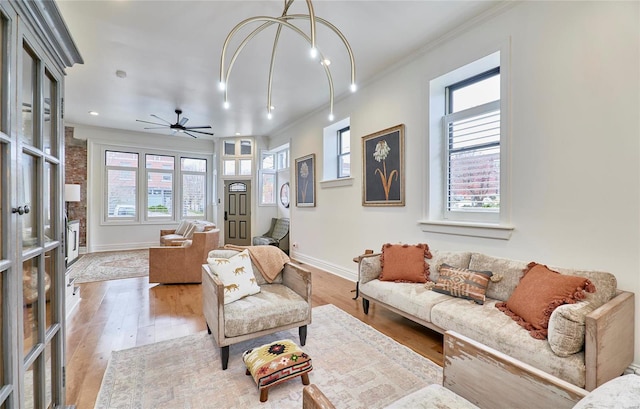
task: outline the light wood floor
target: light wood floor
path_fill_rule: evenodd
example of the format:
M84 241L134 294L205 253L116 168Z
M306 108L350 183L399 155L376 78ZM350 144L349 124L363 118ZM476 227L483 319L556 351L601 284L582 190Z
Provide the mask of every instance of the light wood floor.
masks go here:
M82 298L79 306L70 316L67 322L67 404L76 405L78 409L90 409L94 407L104 373L112 351L143 345L191 334L206 330L206 325L202 314L201 285L160 285L148 283L148 277L129 279L80 284ZM312 272L312 306L333 304L438 364L442 365L442 336L372 303L368 315L363 314L361 299L353 300L355 283L300 263ZM313 333L313 323L309 329L310 337Z

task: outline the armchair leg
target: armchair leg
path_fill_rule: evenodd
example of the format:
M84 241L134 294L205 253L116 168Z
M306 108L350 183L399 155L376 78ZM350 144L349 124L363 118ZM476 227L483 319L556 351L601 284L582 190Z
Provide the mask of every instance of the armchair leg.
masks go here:
M206 324L207 326L207 331L210 336L212 333L211 329L210 328L208 323Z
M368 314L369 308L369 300L368 300L364 298L363 297L362 302L364 314Z
M301 346L303 346L306 344L307 330L307 326L305 325L300 327L299 328L299 335Z
M222 370L226 370L228 366L229 356L229 346L225 346L220 348L222 365Z

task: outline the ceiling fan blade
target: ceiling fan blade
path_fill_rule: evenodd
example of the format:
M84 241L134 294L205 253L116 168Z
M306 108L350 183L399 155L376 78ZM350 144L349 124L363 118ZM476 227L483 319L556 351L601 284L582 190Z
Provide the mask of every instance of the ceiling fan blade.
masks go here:
M147 127L143 128L146 130L155 129L167 129L167 126L160 126L158 127Z
M179 125L184 126L184 125L189 119L187 117L183 117L178 123Z
M188 131L184 131L184 133L192 137L192 138L196 138L198 137L192 134Z
M156 118L170 125L173 125L170 122L154 114L151 114L151 116Z
M209 135L213 136L215 134L213 133L207 132L195 130L193 129L186 129L185 132L192 132L202 134Z
M184 128L188 130L199 129L209 129L213 128L209 125L205 126L194 126L186 127Z
M141 120L137 119L136 121L146 123L157 125L165 126L164 124L153 122Z

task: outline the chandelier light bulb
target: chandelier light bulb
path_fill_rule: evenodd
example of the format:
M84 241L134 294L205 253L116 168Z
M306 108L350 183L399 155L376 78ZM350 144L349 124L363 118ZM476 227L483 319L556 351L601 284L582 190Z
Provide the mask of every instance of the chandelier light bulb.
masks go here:
M224 109L229 109L230 105L228 101L224 101L223 105Z
M317 59L318 52L317 48L313 47L315 48L311 48L310 51L311 58L315 59L316 57Z
M331 113L328 118L329 118L329 121L333 121L334 120L334 116L333 113Z
M222 82L219 82L219 88L222 92L223 91L226 89L226 85L224 81L220 81Z
M353 82L350 86L351 93L352 92L356 92L357 88L356 84L354 83Z
M267 117L270 121L272 118L272 113L270 112L268 112Z

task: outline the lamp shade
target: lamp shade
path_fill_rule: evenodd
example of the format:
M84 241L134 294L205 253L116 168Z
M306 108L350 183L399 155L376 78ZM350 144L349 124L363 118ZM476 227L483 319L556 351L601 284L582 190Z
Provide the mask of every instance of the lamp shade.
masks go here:
M79 202L81 199L80 189L80 185L76 184L65 184L65 189L64 193L65 201L68 202Z

